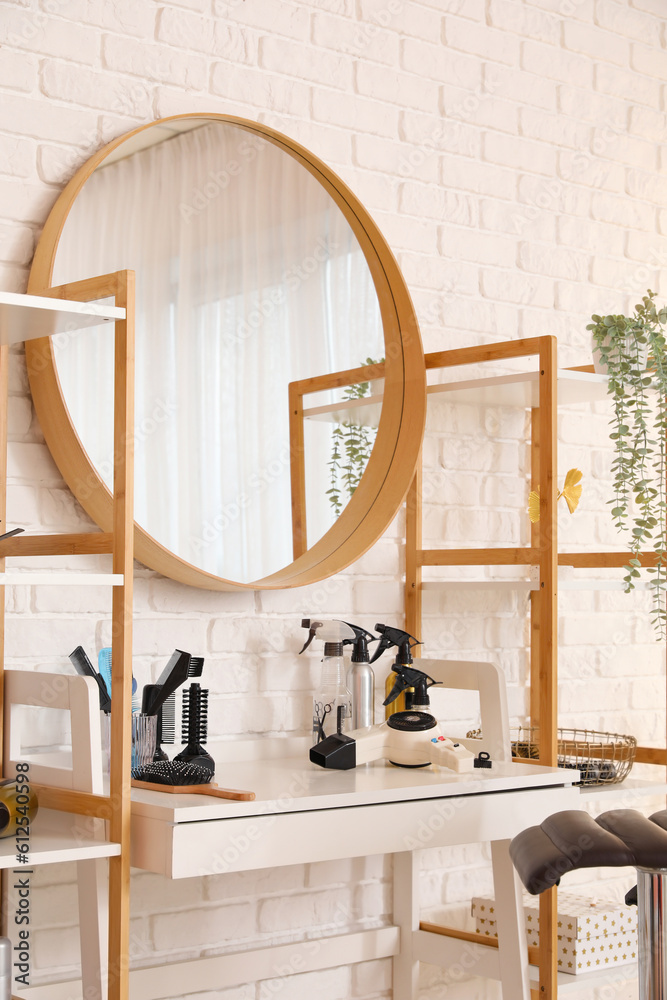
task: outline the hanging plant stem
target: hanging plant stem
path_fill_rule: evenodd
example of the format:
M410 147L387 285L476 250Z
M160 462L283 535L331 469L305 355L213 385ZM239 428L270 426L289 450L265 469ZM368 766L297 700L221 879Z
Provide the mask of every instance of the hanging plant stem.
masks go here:
M624 532L630 529L630 555L624 579L626 592L632 590L641 574L641 554L651 547L655 555L654 565L645 567L652 577L649 583L653 593L651 620L660 638L665 638L667 627L665 603L666 538L665 495L667 410L667 362L664 329L667 322L667 308L658 310L654 302L655 294L649 289L632 316L610 315L603 317L594 314L589 327L600 362L608 374L608 390L613 402L610 439L615 442L615 456L612 466L614 481L614 496L610 502L612 517L618 530Z

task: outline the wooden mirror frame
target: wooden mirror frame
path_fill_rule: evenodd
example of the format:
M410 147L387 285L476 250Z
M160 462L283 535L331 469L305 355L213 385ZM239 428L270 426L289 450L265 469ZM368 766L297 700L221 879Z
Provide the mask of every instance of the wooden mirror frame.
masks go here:
M39 295L51 288L55 259L62 231L76 197L94 170L117 147L131 137L158 124L198 118L229 123L274 143L304 166L328 191L354 232L369 267L378 298L385 340L385 385L382 411L375 444L360 484L333 526L309 549L290 564L262 579L242 584L202 570L174 554L135 523L135 555L138 560L167 577L195 587L219 591L276 589L310 585L336 574L363 555L382 535L399 509L414 474L424 431L426 408L425 365L418 324L408 290L392 252L368 212L340 178L307 149L265 125L232 116L200 113L174 116L146 124L111 141L82 165L63 189L47 219L35 253L29 277L28 292ZM60 384L50 337L25 342L28 375L35 407L48 447L64 479L89 516L106 532L112 529L112 496L86 454L68 413Z

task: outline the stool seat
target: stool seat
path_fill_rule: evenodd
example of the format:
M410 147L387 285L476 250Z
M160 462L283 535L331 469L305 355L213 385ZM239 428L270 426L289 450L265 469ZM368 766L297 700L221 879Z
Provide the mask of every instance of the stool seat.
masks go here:
M528 892L537 895L557 884L563 874L580 868L632 866L636 868L652 870L667 869L667 809L656 813L648 819L634 810L621 809L605 812L595 820L585 813L577 810L569 810L556 813L549 817L539 826L529 828L512 839L510 846L510 855L521 880Z

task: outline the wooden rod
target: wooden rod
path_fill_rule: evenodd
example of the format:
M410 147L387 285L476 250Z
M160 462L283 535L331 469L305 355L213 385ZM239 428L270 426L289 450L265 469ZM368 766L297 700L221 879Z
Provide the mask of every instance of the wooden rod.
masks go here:
M539 354L541 342L546 338L540 337L501 342L496 344L454 349L430 353L425 355L426 369L474 364L496 360L508 359L535 354Z
M536 550L526 547L508 548L464 549L425 549L417 551L417 556L422 566L471 565L525 565L538 564L539 556Z
M559 565L568 565L577 568L621 568L627 565L633 553L627 552L589 552L585 553L559 553ZM643 552L639 554L641 565L651 565L655 563L655 552Z
M298 388L301 383L291 382L288 388L290 455L290 478L291 494L293 559L296 560L307 551L307 527L304 424L303 409L303 392Z
M422 565L420 548L422 540L422 458L421 451L415 474L406 496L406 568L405 591L405 629L413 636L421 639L422 619ZM421 647L416 646L413 654L419 657Z
M133 569L134 360L134 330L135 276L133 270L117 273L116 304L126 308L126 319L115 323L114 410L113 550L113 573L123 574L124 586L114 588L112 603L112 702L115 707L111 717L110 794L115 806L110 821L110 839L121 845L121 855L109 858L109 943L108 1000L129 1000L130 848L131 803L130 799Z
M54 534L15 536L0 542L0 557L96 554L112 553L113 537L111 533L103 532L91 532L89 533Z
M112 272L112 273L50 287L39 291L40 296L68 299L76 301L89 301L111 297L116 298L116 307L123 307L124 303L118 300L119 281L125 281L118 276L129 272Z
M31 782L31 788L37 796L39 806L43 808L57 810L84 816L95 817L109 820L113 812L110 797L69 789L63 789Z
M538 632L535 638L539 660L537 674L539 693L539 758L546 766L557 766L557 631L558 627L557 606L557 546L556 477L557 457L556 338L543 337L540 350L539 398L540 402L537 422L539 438L537 479L540 485L540 519L536 526L536 543L539 549L539 586L533 606L538 609Z
M385 362L376 363L334 373L311 377L289 383L289 392L294 386L294 391L302 396L311 393L358 384L363 382L385 377Z
M635 762L640 763L667 765L667 749L642 747L637 747L635 751Z
M480 934L475 932L467 931L428 922L420 922L419 929L424 931L473 943L498 949L499 945L498 938ZM528 950L529 965L538 965L539 953L539 948L530 946Z

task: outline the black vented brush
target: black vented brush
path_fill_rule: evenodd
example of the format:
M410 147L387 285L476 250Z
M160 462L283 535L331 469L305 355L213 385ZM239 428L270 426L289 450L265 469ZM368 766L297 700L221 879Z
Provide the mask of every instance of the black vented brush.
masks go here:
M174 757L174 761L179 761L209 769L212 776L215 769L215 763L211 755L206 752L201 745L207 741L208 689L204 689L197 683L192 683L189 688L183 692L182 729L181 740L187 743L186 748Z

